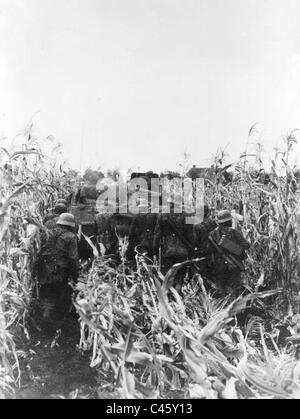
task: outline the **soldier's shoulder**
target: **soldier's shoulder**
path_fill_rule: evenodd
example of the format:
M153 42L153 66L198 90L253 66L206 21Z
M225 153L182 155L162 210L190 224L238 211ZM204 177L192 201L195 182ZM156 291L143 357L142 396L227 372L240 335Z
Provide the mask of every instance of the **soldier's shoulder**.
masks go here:
M55 225L53 225L52 224L52 221L49 221L45 226L47 229L47 234L53 236L59 235L60 234L62 230L60 226L55 223ZM52 226L52 228L51 229L51 224Z
M49 229L52 225L53 224L51 220L47 220L49 221L44 222L44 226Z
M219 230L219 226L216 226L215 228L211 230L210 234L212 237L216 236L220 234Z
M237 229L231 228L230 232L233 237L242 238L243 238L243 234L239 231Z
M52 228L50 229L57 228L57 223L58 217L53 217L55 218L50 219L45 223L45 227L48 228Z
M214 229L218 227L218 225L216 221L212 219L209 219L208 221L207 219L206 226L209 228L213 230Z
M43 222L43 224L45 224L55 218L57 216L54 214L47 214L44 219Z
M247 240L244 236L242 232L237 230L234 230L235 233L234 234L237 239L243 242L247 242Z
M64 240L69 241L75 241L77 240L76 235L76 233L74 232L68 231L64 231L63 233L62 231L62 236L61 236Z

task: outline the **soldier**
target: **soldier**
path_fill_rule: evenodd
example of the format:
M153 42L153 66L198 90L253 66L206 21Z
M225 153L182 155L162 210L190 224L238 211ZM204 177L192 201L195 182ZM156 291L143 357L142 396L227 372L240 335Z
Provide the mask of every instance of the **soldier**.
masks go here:
M46 216L44 220L44 224L48 229L52 229L57 227L57 222L60 215L60 214L65 213L67 212L67 208L65 204L61 203L58 202L55 206L53 212L53 214Z
M174 201L172 198L167 201L170 203L170 213L164 214L159 214L157 218L154 234L153 247L154 256L158 259L161 253L161 269L164 274L175 264L183 262L192 257L194 252L192 232L192 226L186 224L186 213L174 213ZM181 271L175 280L174 286L180 291L182 284L185 272Z
M42 310L42 319L50 326L53 322L62 320L70 306L71 298L71 291L68 283L69 279L77 281L79 274L79 263L77 242L77 238L75 232L75 220L72 214L64 213L59 216L56 228L42 233L41 241L41 248L37 268L37 278L40 289L39 291L40 303Z
M197 257L202 258L206 257L206 260L201 262L199 268L202 276L206 279L210 277L211 267L210 255L212 251L212 246L208 238L210 233L217 227L217 223L211 218L211 211L207 203L204 207L204 218L202 222L193 226L193 230L194 242L196 249L196 253Z
M81 260L87 260L93 258L93 249L83 236L82 234L91 239L91 243L92 242L94 246L97 246L97 233L98 235L96 217L94 220L85 222L84 221L80 221L77 223L78 227L77 231L79 238L78 247L79 255Z
M77 231L79 239L78 247L80 259L84 260L88 260L93 258L93 249L87 241L84 236L88 237L96 248L97 244L97 233L98 235L96 217L97 214L96 201L91 199L90 202L87 202L84 204L73 205L71 210L76 220L77 227Z
M193 226L193 230L194 242L197 250L196 250L198 257L206 257L209 253L211 246L208 239L210 231L211 233L217 226L217 222L212 219L210 214L211 212L209 206L206 204L204 207L204 218L202 222Z
M58 199L57 202L57 204L62 204L68 209L70 202L66 199Z
M209 236L209 239L212 244L214 249L212 252L211 259L213 266L213 270L212 274L216 282L217 287L222 295L229 293L237 297L241 292L242 286L242 273L244 270L244 266L243 261L246 257L246 250L250 248L250 244L243 236L240 232L232 228L232 217L230 212L226 210L218 212L218 227L211 232Z
M57 218L61 213L69 211L68 210L68 203L66 199L58 199L56 202L55 206L51 209L51 212L46 215L43 221L43 224L54 218ZM64 209L64 211L61 210Z
M97 234L97 243L100 244L100 243L104 246L105 250L105 254L111 254L110 244L111 244L113 235L110 228L110 222L111 214L107 213L96 214Z
M104 207L100 208L96 216L97 234L97 242L100 246L100 242L104 246L106 255L111 255L114 253L115 245L115 233L113 230L112 220L115 210L115 208L109 201L107 197L104 202Z
M139 205L139 209L142 210L147 211L134 216L129 232L129 238L130 254L134 256L134 249L137 247L138 252L146 254L147 257L152 260L153 258L153 246L154 232L156 224L157 218L157 214L150 212L149 204L147 200L142 200Z
M97 189L97 185L98 181L102 178L102 174L101 174L96 171L87 170L85 175L84 176L84 183L77 193L76 196L76 201L81 204L84 204L89 203L89 200L96 200L100 194L98 190Z

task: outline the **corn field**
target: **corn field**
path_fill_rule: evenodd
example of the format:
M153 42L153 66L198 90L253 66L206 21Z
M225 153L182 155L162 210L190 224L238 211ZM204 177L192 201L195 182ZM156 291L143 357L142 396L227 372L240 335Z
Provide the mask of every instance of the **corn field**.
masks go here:
M45 157L38 141L31 137L31 127L21 134L17 145L13 144L10 149L0 147L1 190L0 195L0 311L1 326L0 331L0 351L1 355L0 374L0 397L12 396L14 392L13 386L20 384L20 372L18 360L18 350L15 345L12 335L13 331L27 333L26 323L32 292L35 286L32 276L33 265L39 249L39 230L42 225L43 216L49 207L53 206L56 199L67 191L71 181L67 173L62 170L59 153L59 146L54 143L52 156ZM53 140L49 137L49 142Z
M227 184L222 181L223 163L219 158L214 178L206 183L206 201L216 211L221 208L234 208L242 203L244 220L242 227L243 233L251 243L246 265L245 286L249 292L233 301L229 298L217 299L211 294L199 273L194 272L184 286L181 295L172 286L174 276L181 265L175 265L164 277L154 265L147 263L142 255L136 253L136 269L128 267L124 256L121 264L117 265L104 256L95 257L90 268L83 271L76 288L74 304L79 316L80 328L79 348L90 355L91 364L101 379L97 390L99 397L105 397L109 391L115 398L173 398L238 399L276 398L291 399L300 398L300 364L298 351L299 333L300 258L299 253L300 213L299 182L288 162L296 140L293 133L286 138L284 151L274 157L268 181L264 183L254 175L244 154L234 167L235 175ZM20 350L14 337L21 333L30 340L27 322L32 295L36 286L32 275L33 265L39 250L43 216L56 200L71 192L77 180L77 174L64 168L59 146L51 137L42 142L33 137L29 128L19 139L19 144L0 148L1 187L0 206L0 398L13 398L17 387L23 382L19 363ZM290 330L290 337L283 342L279 337L282 326ZM246 315L250 307L257 311L257 315ZM45 141L52 151L46 154L43 149ZM121 255L127 243L120 242Z

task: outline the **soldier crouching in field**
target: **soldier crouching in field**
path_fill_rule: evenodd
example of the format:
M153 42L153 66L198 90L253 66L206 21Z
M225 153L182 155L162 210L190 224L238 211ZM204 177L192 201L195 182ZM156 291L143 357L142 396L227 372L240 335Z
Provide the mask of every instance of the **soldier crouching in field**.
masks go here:
M212 279L214 280L221 297L230 294L236 298L242 292L242 273L244 270L244 266L243 262L247 256L245 251L250 248L250 243L243 237L242 233L232 228L232 217L230 212L226 210L218 212L218 227L213 230L208 237L213 249L211 254L212 274Z
M41 248L36 268L36 273L39 291L39 303L42 326L58 327L70 308L71 304L71 288L69 285L69 280L77 281L80 267L78 255L77 238L75 232L75 220L73 215L68 213L62 213L59 217L56 228L43 230L41 241Z

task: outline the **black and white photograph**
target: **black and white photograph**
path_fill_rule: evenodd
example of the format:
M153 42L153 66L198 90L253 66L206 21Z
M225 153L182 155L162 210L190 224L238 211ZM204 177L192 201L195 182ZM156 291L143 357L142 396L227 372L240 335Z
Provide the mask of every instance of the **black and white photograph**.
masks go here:
M188 416L200 412L199 400L300 399L300 0L0 0L0 399L97 400L101 416Z

